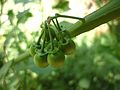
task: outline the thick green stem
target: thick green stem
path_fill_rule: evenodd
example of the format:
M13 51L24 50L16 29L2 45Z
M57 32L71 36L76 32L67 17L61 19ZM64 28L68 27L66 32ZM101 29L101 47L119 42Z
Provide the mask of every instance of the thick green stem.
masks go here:
M111 20L119 17L120 15L120 1L118 0L111 0L109 3L99 9L92 13L84 17L85 19L85 23L83 23L79 21L73 25L73 26L68 29L68 30L70 33L71 37L74 37L80 34L88 31L95 28L96 27L107 22Z

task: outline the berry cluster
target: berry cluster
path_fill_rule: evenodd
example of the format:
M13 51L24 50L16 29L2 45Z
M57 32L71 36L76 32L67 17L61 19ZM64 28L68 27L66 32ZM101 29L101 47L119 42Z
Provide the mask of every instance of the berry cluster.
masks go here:
M75 51L75 47L76 47L74 42L71 38L69 34L66 30L62 30L58 22L57 17L62 17L66 15L62 15L56 14L56 16L54 17L48 17L48 19L43 23L41 27L42 27L42 29L41 33L37 42L32 44L31 45L29 49L30 55L33 56L34 60L34 63L39 67L43 68L48 66L49 65L55 68L57 68L63 65L65 60L65 55L69 55L73 53ZM53 25L51 25L51 22L53 22ZM54 20L55 18L56 22ZM80 17L79 19L81 19Z

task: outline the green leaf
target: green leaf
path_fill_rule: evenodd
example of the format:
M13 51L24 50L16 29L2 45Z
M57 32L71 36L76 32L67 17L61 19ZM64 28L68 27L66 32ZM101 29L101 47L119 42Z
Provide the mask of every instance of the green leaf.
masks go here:
M60 1L56 4L58 5L53 6L53 8L58 9L62 11L66 11L69 10L68 3L69 5L69 2L65 0L58 0Z
M11 24L13 24L13 20L14 16L13 10L9 10L8 13L9 14L7 14Z
M32 17L32 13L28 11L30 10L28 9L22 12L19 12L17 16L18 22L17 20L17 24L21 23L25 23L28 19L28 18Z

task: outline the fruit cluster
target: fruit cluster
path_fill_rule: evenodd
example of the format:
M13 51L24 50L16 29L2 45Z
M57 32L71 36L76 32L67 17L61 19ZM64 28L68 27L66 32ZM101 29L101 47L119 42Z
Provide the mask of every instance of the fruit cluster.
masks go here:
M64 64L65 56L66 55L72 54L74 52L75 48L75 44L73 40L70 39L72 38L67 37L67 35L65 36L66 33L68 33L64 31L57 33L58 36L54 36L57 34L55 34L55 30L51 29L50 28L52 41L51 40L48 34L47 36L47 33L49 32L47 32L43 34L44 38L42 42L36 43L31 44L30 49L29 47L30 55L32 55L34 58L34 62L37 66L42 67L48 67L46 66L50 65L55 68L59 67ZM53 31L54 33L54 34L52 33Z
M62 15L56 14L58 16L52 17L48 17L48 19L41 25L42 30L40 35L38 41L32 44L31 45L29 49L30 55L33 56L34 60L34 63L39 67L43 68L48 66L49 65L55 68L57 68L63 65L65 60L65 55L69 55L73 53L75 51L75 47L76 47L74 42L71 38L69 34L66 30L62 30L58 22L57 17L66 17L70 18L69 17L69 16ZM52 20L53 24L53 25L50 24ZM56 22L54 20L55 18ZM74 17L70 17L71 18L72 18ZM76 17L75 18L76 20Z

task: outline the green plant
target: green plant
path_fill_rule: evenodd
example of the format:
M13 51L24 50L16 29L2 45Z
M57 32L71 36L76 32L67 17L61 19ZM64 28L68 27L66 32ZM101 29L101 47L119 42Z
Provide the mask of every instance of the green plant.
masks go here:
M42 67L42 64L44 68L44 62L48 63L47 62L48 60L48 62L51 66L56 67L56 68L61 66L64 62L65 56L66 55L72 54L75 50L75 44L73 40L71 40L71 38L68 32L62 30L57 19L58 17L62 17L69 18L78 19L82 21L84 24L85 20L82 18L75 17L71 16L69 16L57 14L53 17L48 17L48 19L41 25L42 31L37 41L37 43L34 43L30 46L29 51L32 57L33 55L34 59L34 62L37 66ZM52 29L51 21L52 21L54 25L53 27L57 29ZM47 55L49 56L45 55L45 56L49 58L45 59L43 53L49 54ZM47 66L45 63L45 67ZM55 18L56 22L54 20ZM42 38L42 43L41 41ZM38 52L39 51L41 52Z
M78 21L77 23L76 23L66 31L70 32L69 33L71 37L73 37L85 32L86 32L102 24L114 19L119 17L120 15L120 4L119 0L113 0L115 1L110 1L105 5L99 9L92 13L86 16L85 17L85 22L84 24ZM22 57L22 55L20 56L17 58ZM17 62L17 60L14 61ZM27 58L29 55L28 53L28 55Z
M92 42L87 41L87 37L80 39L80 46L75 45L75 44L71 38L88 31L102 24L107 22L120 16L120 2L117 0L110 0L106 5L94 12L84 17L84 19L81 18L78 22L65 29L57 22L56 17L49 17L47 20L47 25L43 24L42 29L45 33L39 35L38 30L31 33L32 37L32 43L28 39L30 38L28 33L25 36L24 29L19 28L20 26L24 27L25 22L33 15L30 12L26 7L21 13L21 10L15 14L16 11L12 10L13 9L9 10L7 14L10 25L7 27L4 21L0 20L0 41L1 39L1 31L9 31L3 35L5 39L3 46L0 46L0 51L3 51L4 57L0 59L2 62L0 70L0 90L2 86L6 90L7 88L11 90L15 89L20 89L27 90L25 89L46 90L72 90L70 89L77 90L118 90L120 87L120 68L119 70L120 65L119 58L120 60L119 49L119 25L118 20L112 21L109 24L111 30L104 35L100 33L100 37L96 36L95 40L91 43ZM56 14L56 16L61 17L67 17L69 16ZM74 51L74 54L68 57L64 56L70 54ZM49 65L58 69L51 68L47 65ZM4 16L5 12L0 13L0 14ZM116 23L118 28L116 31ZM53 20L54 20L56 20L55 25ZM26 50L29 46L29 50ZM40 30L39 32L43 33ZM29 38L26 38L27 35ZM8 0L1 0L4 1ZM1 8L3 5L0 6ZM7 29L3 28L6 27ZM38 67L34 66L37 65ZM55 18L52 20L53 19L50 18ZM31 45L28 44L31 43ZM96 0L99 1L101 0Z

